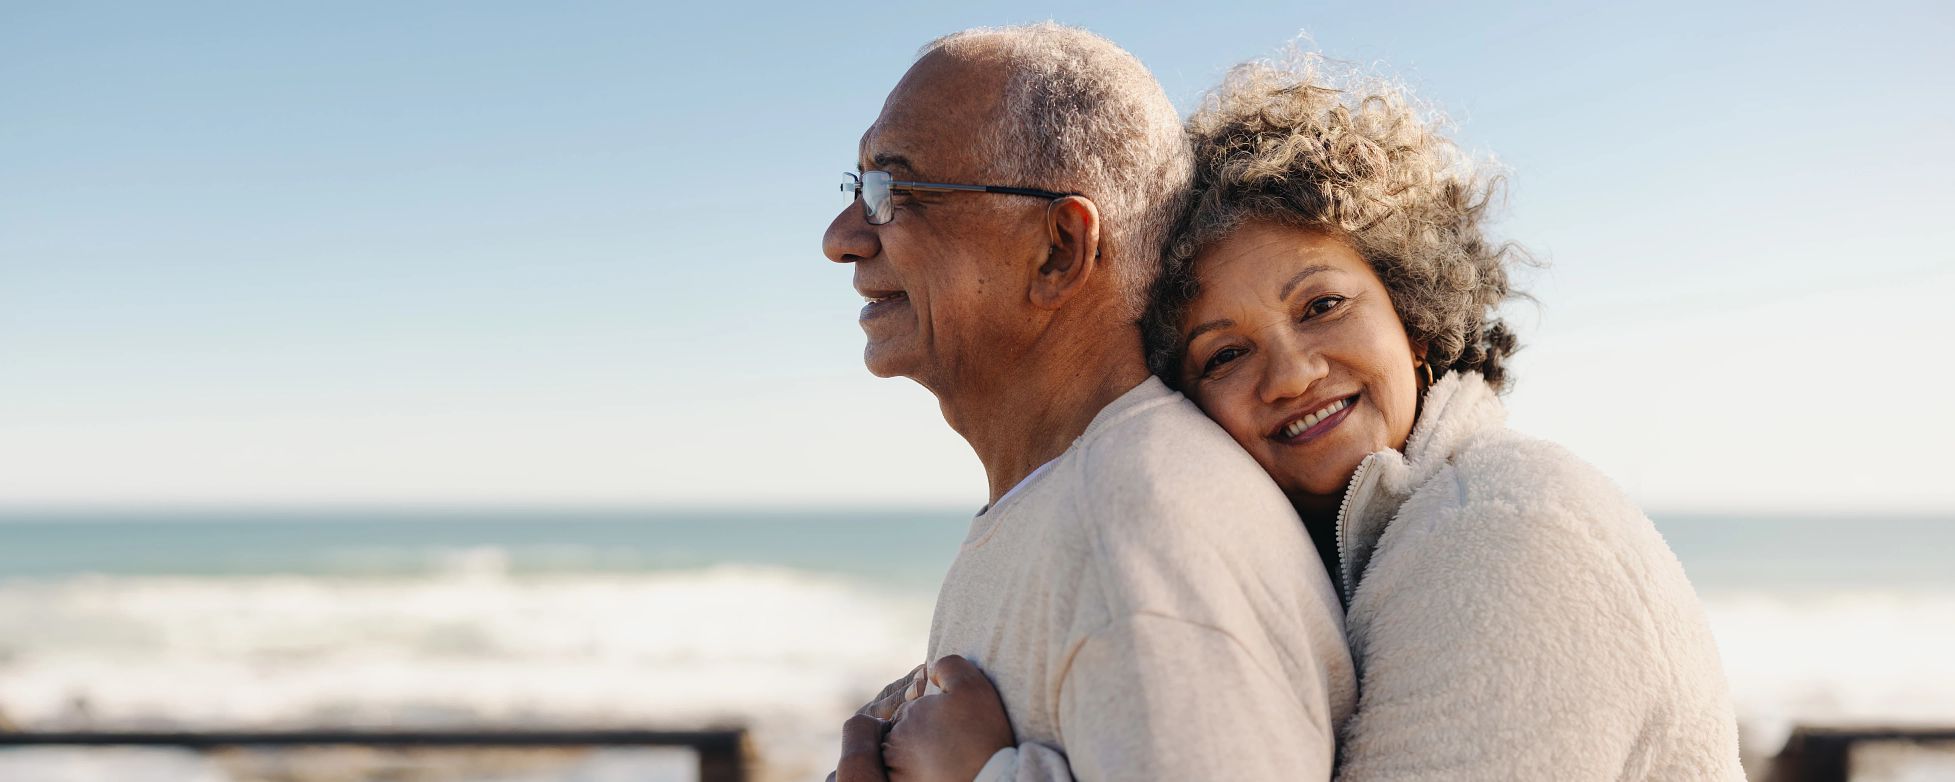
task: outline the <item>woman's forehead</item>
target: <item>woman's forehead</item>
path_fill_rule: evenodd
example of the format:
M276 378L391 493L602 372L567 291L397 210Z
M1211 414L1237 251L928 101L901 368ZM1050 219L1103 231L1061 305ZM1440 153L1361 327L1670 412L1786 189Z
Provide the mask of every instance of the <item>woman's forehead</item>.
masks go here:
M1201 288L1194 308L1220 299L1252 297L1256 299L1280 302L1299 285L1317 274L1359 271L1368 268L1361 257L1345 242L1322 232L1284 226L1255 223L1244 226L1210 247L1195 258L1195 272Z

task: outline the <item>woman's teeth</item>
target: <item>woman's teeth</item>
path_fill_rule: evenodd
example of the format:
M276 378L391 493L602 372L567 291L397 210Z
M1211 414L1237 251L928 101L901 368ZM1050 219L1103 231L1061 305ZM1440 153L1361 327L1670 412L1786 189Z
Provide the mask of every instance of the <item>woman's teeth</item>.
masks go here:
M1287 439L1294 438L1326 418L1346 408L1349 404L1348 398L1338 400L1292 423L1282 430L1282 436Z

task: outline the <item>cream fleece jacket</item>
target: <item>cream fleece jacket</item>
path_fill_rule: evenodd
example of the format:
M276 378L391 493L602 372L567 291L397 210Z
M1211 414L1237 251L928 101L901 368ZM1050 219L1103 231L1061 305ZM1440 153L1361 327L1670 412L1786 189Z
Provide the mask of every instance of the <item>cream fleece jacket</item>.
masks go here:
M1505 408L1479 375L1462 372L1442 378L1430 391L1404 454L1387 450L1368 456L1352 479L1338 523L1342 586L1349 601L1347 627L1361 681L1359 709L1344 730L1338 777L1343 780L1741 780L1734 711L1707 619L1680 565L1648 519L1603 475L1558 446L1505 429Z
M1329 777L1334 757L1334 735L1356 701L1353 672L1333 586L1290 504L1255 462L1190 402L1152 377L1108 406L1048 469L976 519L943 584L933 619L928 658L959 653L979 665L994 680L1020 744L995 755L979 778L1030 780L1291 780Z

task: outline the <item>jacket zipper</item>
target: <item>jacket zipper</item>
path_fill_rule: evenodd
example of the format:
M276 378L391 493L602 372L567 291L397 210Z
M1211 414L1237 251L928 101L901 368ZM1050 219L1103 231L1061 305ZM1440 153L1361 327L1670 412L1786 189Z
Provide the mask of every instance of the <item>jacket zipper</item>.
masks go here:
M1358 495L1362 480L1366 477L1368 468L1372 463L1374 454L1363 459L1352 477L1341 501L1335 527L1340 586L1344 596L1344 603L1348 608L1354 596L1354 588L1352 576L1347 558L1346 522L1354 508L1353 498ZM1362 499L1356 506L1362 507Z

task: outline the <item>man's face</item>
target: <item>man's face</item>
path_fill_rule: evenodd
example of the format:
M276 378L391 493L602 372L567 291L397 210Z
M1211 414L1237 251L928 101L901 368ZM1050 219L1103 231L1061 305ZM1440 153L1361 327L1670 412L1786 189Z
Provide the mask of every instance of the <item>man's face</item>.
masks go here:
M1042 256L1048 243L1043 228L1044 202L1036 199L988 194L896 191L893 220L883 225L868 225L859 200L844 207L825 232L823 247L830 261L854 264L854 288L867 300L859 319L866 336L865 363L875 376L908 376L936 391L955 390L1000 378L985 362L1025 319L1026 259ZM980 133L997 121L998 98L1004 86L1005 68L983 66L936 52L917 62L890 94L878 119L861 138L859 168L886 171L896 180L967 184L1017 184L994 181L992 161L982 159L976 143Z

